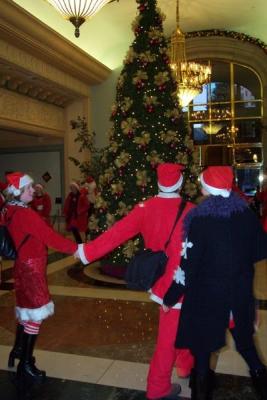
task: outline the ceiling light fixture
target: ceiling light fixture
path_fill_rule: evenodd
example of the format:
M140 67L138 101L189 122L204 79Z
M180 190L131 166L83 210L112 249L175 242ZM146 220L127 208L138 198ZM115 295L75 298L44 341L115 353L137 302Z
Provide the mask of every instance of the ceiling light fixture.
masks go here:
M177 0L176 7L176 29L171 36L170 59L171 63L170 66L174 72L177 85L177 95L179 99L179 104L183 107L187 106L202 90L202 85L209 81L211 74L211 69L210 65L206 65L193 62L189 62L186 60L185 43L185 36L179 26L179 0Z
M97 13L103 6L107 4L111 0L47 0L51 5L55 7L57 11L59 11L63 16L65 18L71 22L75 27L75 36L78 38L80 35L79 27L86 21L86 19L91 17Z

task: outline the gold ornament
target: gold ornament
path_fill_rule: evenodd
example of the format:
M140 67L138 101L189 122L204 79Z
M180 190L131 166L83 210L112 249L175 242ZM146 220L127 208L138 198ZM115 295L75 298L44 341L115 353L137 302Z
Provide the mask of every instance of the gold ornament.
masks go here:
M133 118L127 118L127 119L121 122L121 128L124 134L127 135L130 133L133 133L138 126L138 122L137 119Z
M111 193L117 195L121 195L123 192L124 188L122 182L118 181L120 182L111 184Z
M99 221L100 220L96 218L95 215L91 215L90 219L89 220L89 230L92 231L98 231L99 229L99 224L98 226Z
M125 97L122 103L121 108L122 112L127 112L131 107L133 103L133 99L132 101L129 97Z
M163 33L158 29L154 27L151 27L150 31L148 32L148 36L151 41L157 41L158 43L162 41L163 37Z
M110 184L109 183L114 177L114 173L112 168L111 167L107 169L106 169L104 173L105 174L100 175L99 179L99 183L101 186L105 186L106 184Z
M124 61L124 64L129 64L133 62L136 57L136 53L134 51L132 47L130 47L126 55L126 57Z
M188 155L183 153L179 153L176 157L176 159L178 162L179 163L186 165L188 164Z
M101 209L106 210L108 208L108 204L107 203L102 197L100 193L97 193L96 195L94 207L96 208L94 209Z
M129 240L123 247L122 252L126 258L130 259L136 252L138 250L138 246L139 240L137 239L133 240Z
M153 167L163 162L158 153L154 150L150 153L151 154L146 157L147 161L149 161L152 167Z
M144 104L145 106L156 105L158 104L157 97L155 96L149 96L145 95L144 98Z
M132 80L133 84L136 85L141 82L148 80L148 76L146 72L141 70L138 70L135 75L135 76Z
M145 170L138 170L136 174L137 181L136 182L137 186L144 187L146 187L149 181L150 183L151 179L151 178L147 176L147 171Z
M113 215L109 213L107 213L106 216L106 220L108 228L109 228L114 224L115 220L115 219L114 215Z
M186 193L190 195L192 197L193 197L197 194L198 190L197 185L194 183L188 180L185 183L184 188Z
M133 140L133 142L141 146L145 146L148 145L151 139L150 134L147 132L142 132L141 137L135 137Z
M130 161L131 155L123 150L120 154L115 160L114 163L118 169L119 168L124 167Z
M178 142L177 133L175 131L169 130L165 133L166 132L161 132L161 138L166 144Z
M117 214L121 216L127 215L129 210L130 210L131 206L129 206L127 207L125 203L121 201L118 203L119 209L117 210Z
M157 86L161 86L165 84L165 83L169 81L169 76L167 71L163 71L165 72L159 72L159 73L155 75L154 80L154 81Z

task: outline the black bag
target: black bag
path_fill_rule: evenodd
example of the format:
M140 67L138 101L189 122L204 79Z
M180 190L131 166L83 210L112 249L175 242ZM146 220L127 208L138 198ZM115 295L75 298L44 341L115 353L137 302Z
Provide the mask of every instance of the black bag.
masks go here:
M0 225L0 256L4 256L6 258L11 259L15 259L16 257L16 252L14 244L12 239L6 226L4 225Z
M145 249L136 253L128 264L125 276L125 280L128 288L134 290L144 291L148 291L164 273L165 271L168 258L165 252L168 245L169 244L176 225L186 205L186 201L182 200L172 229L169 237L166 243L165 242L164 250L154 251L150 249Z

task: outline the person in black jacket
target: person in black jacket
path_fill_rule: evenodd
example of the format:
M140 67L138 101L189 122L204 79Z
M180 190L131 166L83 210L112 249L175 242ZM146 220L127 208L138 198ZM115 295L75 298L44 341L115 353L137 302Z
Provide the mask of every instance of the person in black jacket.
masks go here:
M184 223L184 241L183 245L180 274L172 284L163 299L165 312L184 294L184 298L176 340L176 348L190 348L195 358L195 368L191 376L191 399L198 400L212 400L212 384L214 372L210 368L210 354L225 345L225 337L226 329L230 326L237 350L248 364L253 383L260 400L267 400L267 376L266 369L259 357L253 341L255 313L255 300L253 294L254 263L267 257L267 241L266 236L256 215L249 208L246 202L231 190L233 179L233 172L231 167L217 166L219 167L208 167L201 175L202 194L207 197L194 209L186 217Z

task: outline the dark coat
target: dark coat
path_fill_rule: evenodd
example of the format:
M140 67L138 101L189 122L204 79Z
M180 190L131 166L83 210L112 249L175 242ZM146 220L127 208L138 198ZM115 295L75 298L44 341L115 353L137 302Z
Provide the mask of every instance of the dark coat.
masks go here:
M164 301L165 305L171 305L181 294L185 294L176 341L176 346L180 348L189 348L195 353L200 351L209 352L215 351L225 345L225 332L229 324L230 311L233 315L238 348L245 348L251 346L254 329L255 308L253 292L254 263L267 257L267 238L256 215L247 207L246 203L233 193L228 199L220 196L210 196L188 215L185 225L188 242L192 243L193 247L187 247L186 253L182 259L181 266L185 273L185 286L174 282L165 296Z

